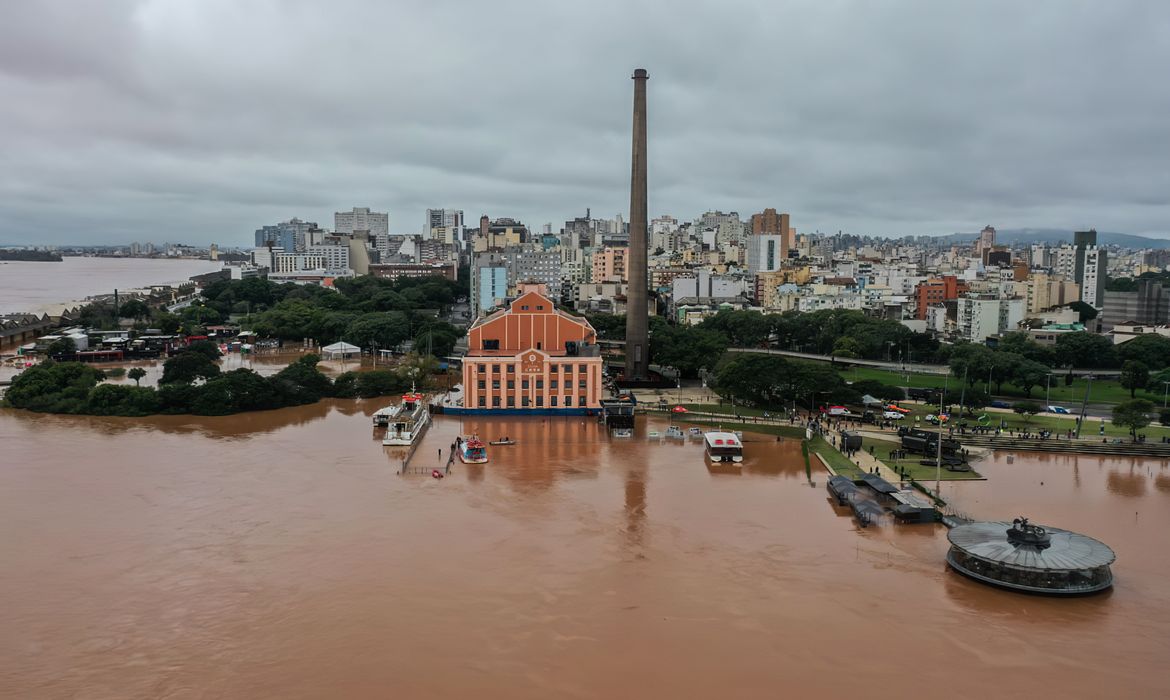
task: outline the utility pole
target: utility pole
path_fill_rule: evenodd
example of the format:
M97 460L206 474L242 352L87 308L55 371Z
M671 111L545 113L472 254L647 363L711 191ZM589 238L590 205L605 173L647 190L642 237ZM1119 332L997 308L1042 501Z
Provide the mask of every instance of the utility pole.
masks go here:
M1093 377L1092 375L1086 375L1087 383L1086 390L1082 404L1079 420L1077 422L1076 436L1078 440L1081 434L1081 430L1084 422L1088 398L1090 394L1091 384Z
M937 452L936 461L936 489L935 493L936 497L940 497L942 449L943 431L943 422L941 416L945 402L945 398L948 385L949 375L949 370L944 380L944 387L940 397L938 417Z
M969 367L968 363L964 368L963 382L961 391L959 417L961 423L963 419L965 410L965 393L967 382Z
M1046 399L1045 410L1048 411L1047 406L1051 405L1050 396L1050 389L1051 373L1046 375Z
M1170 381L1164 381L1163 384L1165 385L1164 398L1163 408L1167 408L1167 398L1170 397Z

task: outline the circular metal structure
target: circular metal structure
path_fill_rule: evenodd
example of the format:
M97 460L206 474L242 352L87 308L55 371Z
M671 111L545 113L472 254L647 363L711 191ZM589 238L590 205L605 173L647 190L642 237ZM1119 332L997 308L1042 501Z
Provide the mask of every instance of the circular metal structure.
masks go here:
M1116 558L1112 549L1100 541L1084 535L1054 528L1031 525L1025 517L1011 522L977 522L954 527L947 533L951 546L947 556L948 565L956 571L981 582L1014 590L1051 595L1078 595L1102 591L1112 586L1113 580L1110 566Z

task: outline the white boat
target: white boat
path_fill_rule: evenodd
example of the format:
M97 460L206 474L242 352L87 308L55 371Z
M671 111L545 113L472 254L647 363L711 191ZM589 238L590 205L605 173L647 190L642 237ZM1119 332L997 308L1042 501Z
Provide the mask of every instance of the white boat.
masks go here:
M742 442L734 433L714 431L704 434L705 449L707 458L713 462L730 462L739 463L743 461L743 455Z
M612 430L612 436L616 438L629 438L633 436L633 431L629 429L625 428L621 428Z
M386 418L386 431L382 442L383 446L409 446L419 439L429 426L430 422L429 412L423 394L412 391L403 395L401 403L392 407ZM375 425L379 419L378 413L375 413Z
M684 439L685 435L683 431L680 426L670 425L666 430L665 435L667 438L680 439Z
M700 428L696 427L691 427L687 430L689 435L694 438L702 438L703 432Z
M458 454L461 461L466 464L482 464L488 461L486 450L486 446L482 440L475 436L461 439L458 450Z
M659 439L661 436L660 432L656 430L651 430L647 432L647 439Z

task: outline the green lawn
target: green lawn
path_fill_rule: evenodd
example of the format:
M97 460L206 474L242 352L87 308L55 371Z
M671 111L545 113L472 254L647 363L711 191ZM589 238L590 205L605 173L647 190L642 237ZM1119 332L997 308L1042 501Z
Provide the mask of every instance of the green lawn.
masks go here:
M674 422L679 423L692 424L709 427L718 426L724 430L750 432L802 439L805 435L805 429L799 426L779 425L770 425L723 420L712 417L704 417L685 415L674 418Z
M854 479L859 478L863 471L821 436L814 436L810 443L810 454L815 453L820 455L833 469L839 475Z
M936 467L919 464L924 456L913 454L908 455L906 459L898 460L893 460L888 457L890 451L900 447L900 442L892 440L886 440L864 437L862 449L868 451L872 445L874 449L874 456L885 465L896 472L900 470L908 473L911 478L919 482L934 481L936 477ZM980 474L973 470L969 472L954 472L948 471L944 468L941 472L941 480L966 480L983 478Z
M946 383L948 392L957 398L962 389L961 379L953 377L949 379L941 375L908 374L896 371L864 367L852 367L839 370L843 377L850 382L868 379L898 386L917 388L928 387L942 389ZM1071 386L1065 386L1064 376L1053 376L1051 383L1051 404L1062 405L1072 410L1084 400L1089 381L1079 377L1075 378ZM1088 403L1119 403L1130 398L1130 391L1124 388L1115 380L1092 380ZM1164 400L1163 385L1147 391L1137 391L1135 397L1148 399L1160 408ZM1009 383L1003 383L1002 396L1025 398L1025 392ZM1046 397L1046 387L1042 385L1032 389L1031 399L1043 403ZM978 391L987 391L987 381L977 381L973 388ZM994 380L991 389L997 395Z
M975 413L988 415L991 426L997 426L1002 419L1008 428L1033 431L1044 429L1060 432L1075 428L1075 415L1039 414L1026 419L1021 415L1011 412L981 409ZM764 410L739 406L733 408L728 404L683 404L689 410L730 415L736 413L742 416L762 416ZM938 406L907 403L904 406L913 410L901 424L909 426L915 426L913 419L917 415L920 419L918 427L932 428L925 420L925 416L936 412ZM1156 442L1163 436L1170 436L1170 426L1163 426L1155 422L1140 431ZM1127 429L1115 425L1106 418L1104 435L1110 437L1126 437L1130 434ZM1081 437L1098 436L1101 419L1088 417ZM748 423L744 429L765 432L764 426ZM955 394L952 405L957 408L959 395ZM976 419L967 419L969 424L976 425ZM785 428L801 432L800 427ZM1080 407L1069 405L1070 410Z
M1075 428L1075 415L1064 416L1053 414L1041 414L1027 418L1013 412L980 410L974 413L987 415L989 419L988 426L999 426L1001 419L1007 427L1017 431L1025 430L1034 432L1042 429L1046 429L1062 433ZM936 411L938 407L922 405L904 404L913 410L902 423L908 426L914 426L914 416L920 417L918 427L930 428L934 427L925 421L925 416ZM1163 436L1170 436L1170 427L1160 425L1155 422L1140 431L1151 441L1158 441ZM1088 417L1082 432L1082 438L1099 436L1101 419ZM1113 424L1110 420L1106 418L1104 436L1128 438L1129 430ZM975 419L967 419L970 425L978 424Z

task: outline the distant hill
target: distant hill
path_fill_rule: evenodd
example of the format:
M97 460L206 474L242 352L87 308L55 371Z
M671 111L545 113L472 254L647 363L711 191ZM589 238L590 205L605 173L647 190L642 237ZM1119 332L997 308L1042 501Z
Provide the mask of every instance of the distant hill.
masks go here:
M1060 229L1026 229L997 229L996 242L1002 244L1046 243L1050 244L1071 243L1073 239L1073 231ZM1114 245L1121 247L1138 249L1143 248L1165 249L1170 247L1170 239L1153 238L1123 233L1098 231L1098 243L1105 246ZM979 233L953 233L940 239L955 242L964 242L973 241Z

